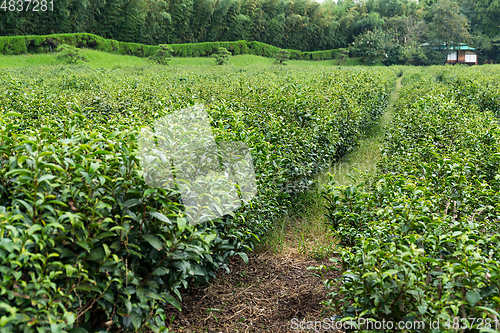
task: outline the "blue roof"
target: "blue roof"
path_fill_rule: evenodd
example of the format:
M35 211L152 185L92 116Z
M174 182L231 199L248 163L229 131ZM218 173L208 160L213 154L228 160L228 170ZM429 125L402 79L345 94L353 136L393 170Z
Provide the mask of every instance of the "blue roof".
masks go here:
M449 46L447 50L457 50L461 51L472 50L476 50L476 48L470 47L467 45L463 43L459 43L458 45L450 46ZM442 46L438 47L434 46L433 48L436 49L446 49L444 43ZM428 43L424 43L420 45L418 46L430 46L430 44Z
M455 50L474 50L477 48L470 47L467 45L461 45L457 46L452 46L448 49Z

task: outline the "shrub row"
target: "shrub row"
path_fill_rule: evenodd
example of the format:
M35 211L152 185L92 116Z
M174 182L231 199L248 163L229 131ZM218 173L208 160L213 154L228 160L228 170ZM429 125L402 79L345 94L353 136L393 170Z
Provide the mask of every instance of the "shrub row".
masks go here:
M497 97L500 96L500 82L499 78L500 70L500 66L480 66L464 67L466 65L443 68L433 67L431 71L436 80L444 83L450 86L456 91L457 98L463 105L475 104L483 111L492 111L495 115L500 116L500 99Z
M335 49L322 51L306 52L302 52L299 57L298 57L294 59L313 60L325 60L336 59L341 56L348 56L349 52L349 50L345 48L338 48L340 49Z
M337 234L340 244L339 259L332 259L341 264L343 275L339 278L326 281L327 286L341 285L331 296L327 304L338 311L345 320L362 318L380 321L417 321L426 324L425 332L454 332L461 330L488 328L492 331L500 327L500 300L498 296L500 289L500 236L498 232L500 225L500 154L500 133L497 116L480 102L474 86L480 87L484 73L468 71L461 81L436 78L435 67L428 72L405 74L405 85L402 89L392 123L388 130L379 173L363 184L339 187L329 183L323 192L327 203L329 224ZM441 69L442 78L456 76L461 69L456 68L449 72ZM433 331L429 323L439 321L439 328ZM395 326L391 331L402 331Z
M125 42L107 39L92 34L84 33L73 33L69 34L58 34L42 36L26 36L0 37L0 53L9 55L13 54L38 53L54 51L60 44L66 44L80 48L85 47L107 52L144 57L148 57L154 54L158 47L156 46ZM178 44L170 44L174 51L173 55L179 57L199 57L210 56L218 52L219 47L224 47L230 51L233 55L246 54L252 54L267 57L274 57L280 49L271 45L255 41L249 42L242 40L243 41L225 42L213 42ZM347 54L347 49L330 50L311 52L303 52L295 50L290 50L290 59L315 60L325 60L334 59L341 54Z
M96 35L85 33L73 33L69 34L58 34L42 36L16 36L0 37L0 53L9 55L13 54L15 55L29 53L42 53L54 51L59 45L66 44L80 48L90 48L106 52L130 55L141 57L148 57L154 54L158 46L147 45L134 43L122 42L103 38Z
M354 148L363 132L381 114L394 83L394 74L389 70L344 70L327 68L299 70L285 68L241 70L226 68L188 70L161 66L103 69L95 69L74 65L16 69L0 71L3 88L0 94L0 270L0 332L58 332L62 331L87 332L111 320L111 330L137 330L144 325L157 332L165 327L163 309L165 305L179 307L180 289L206 281L220 268L224 268L228 256L239 255L245 260L246 254L274 221L286 213L296 193L309 189L314 174L326 167L332 159ZM205 104L217 141L243 141L250 147L256 173L258 193L251 203L222 218L193 226L186 223L178 191L150 188L145 183L138 159L137 140L141 129L168 113L198 103Z

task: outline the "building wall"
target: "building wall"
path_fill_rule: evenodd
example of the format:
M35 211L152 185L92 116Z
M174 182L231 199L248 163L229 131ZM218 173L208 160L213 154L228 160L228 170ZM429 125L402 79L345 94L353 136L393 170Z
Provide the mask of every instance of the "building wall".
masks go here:
M465 51L458 51L458 55L457 62L460 63L465 63Z
M465 54L465 61L466 63L470 63L477 64L477 56L475 52L470 51L466 51Z
M477 65L477 55L475 52L471 51L454 51L447 54L447 63L453 63L451 64L459 63L472 65L475 64Z

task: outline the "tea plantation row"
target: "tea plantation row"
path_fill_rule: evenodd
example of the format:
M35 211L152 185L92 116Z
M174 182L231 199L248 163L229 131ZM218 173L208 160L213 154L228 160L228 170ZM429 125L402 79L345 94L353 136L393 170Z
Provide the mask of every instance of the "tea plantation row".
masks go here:
M106 322L110 328L135 331L145 326L155 331L165 331L163 307L166 303L179 307L181 289L194 283L206 281L220 268L224 268L226 259L237 254L246 260L246 254L277 219L285 214L292 203L297 205L295 194L309 189L313 177L334 159L353 149L361 135L385 109L389 93L395 84L395 74L387 69L369 70L260 68L244 69L221 68L193 70L172 67L95 69L57 66L0 71L0 116L0 332L84 332L96 329ZM137 155L137 141L141 128L169 113L198 103L205 104L217 141L243 141L250 147L257 179L258 193L251 203L220 219L193 226L186 222L178 191L147 187Z
M490 331L495 333L500 327L500 233L500 146L498 73L500 68L489 66L485 68L433 67L424 71L405 71L402 87L392 122L388 129L379 173L362 184L344 187L326 186L324 195L328 203L328 217L331 227L336 231L342 247L337 260L342 264L343 275L340 280L327 280L327 286L341 286L332 294L327 304L341 313L345 320L361 318L379 321L421 322L420 332ZM439 320L439 328L429 326ZM402 331L395 326L390 331ZM407 327L418 327L409 323Z

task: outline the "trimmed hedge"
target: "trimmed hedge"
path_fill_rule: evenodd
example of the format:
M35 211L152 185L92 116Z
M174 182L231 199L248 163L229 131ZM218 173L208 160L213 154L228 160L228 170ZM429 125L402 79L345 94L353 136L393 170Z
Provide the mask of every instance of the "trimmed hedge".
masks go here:
M89 48L111 53L115 53L127 55L131 55L141 57L150 57L158 48L158 46L147 45L135 43L123 42L107 39L101 37L96 35L85 33L75 33L71 34L57 34L42 36L26 36L0 37L0 53L10 55L15 55L29 53L42 53L54 51L59 45L66 44L80 48Z
M342 54L347 55L349 54L349 50L345 48L338 48L340 49L335 49L322 51L306 52L301 52L301 58L299 59L310 60L326 60L335 59Z
M246 54L250 54L267 57L274 57L281 49L271 45L256 41L248 42L244 40L232 42L210 42L198 43L176 44L170 44L170 45L174 51L172 55L180 57L197 57L210 56L216 53L219 47L224 47L230 51L233 55ZM288 49L286 50L290 52L290 59L301 60L328 60L337 58L340 54L348 54L348 49L338 49L321 51L307 52L303 52L298 50Z
M70 34L57 34L41 36L14 36L0 37L0 54L15 55L29 53L41 53L50 52L56 49L60 44L66 44L81 48L89 48L111 53L115 53L140 57L148 57L153 55L159 46L117 41L103 38L94 34L84 33L72 33ZM221 42L187 43L185 44L169 44L174 51L173 55L177 57L207 57L216 53L220 47L224 47L230 51L233 55L246 54L250 54L267 57L274 57L281 49L271 45L255 41L248 42L244 40L239 41ZM290 53L290 59L303 60L325 60L334 59L341 54L348 54L348 49L337 49L311 52L304 52L297 50L288 50Z

